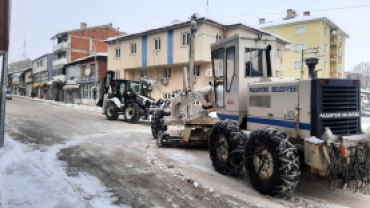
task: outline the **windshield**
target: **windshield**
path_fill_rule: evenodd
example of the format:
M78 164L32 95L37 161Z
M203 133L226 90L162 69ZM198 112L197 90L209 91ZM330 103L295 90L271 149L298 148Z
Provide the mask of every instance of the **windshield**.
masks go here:
M138 95L142 95L142 84L137 82L138 83L134 82L132 82L131 81L130 86L133 91L134 92Z
M218 49L213 51L212 52L212 60L213 72L214 76L218 77L222 77L223 75L223 66L224 62L223 61L224 54L224 49Z
M270 58L270 54L269 54L271 49L272 48L268 47L265 49L254 49L246 48L245 53L245 76L254 77L259 77L263 76L270 75L269 71L271 71L271 66L269 58Z

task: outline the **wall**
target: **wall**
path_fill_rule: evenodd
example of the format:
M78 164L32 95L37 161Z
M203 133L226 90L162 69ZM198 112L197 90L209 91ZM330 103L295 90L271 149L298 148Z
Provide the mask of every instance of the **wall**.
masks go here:
M33 73L36 73L47 70L47 65L48 61L47 60L47 56L42 56L44 57L41 57L32 61L32 66L33 70L32 68ZM37 62L41 60L43 60L43 65L38 67L37 66Z
M32 83L32 79L33 81L32 76L32 71L28 71L27 73L26 71L24 77L25 75L25 83L28 84L28 83Z
M75 65L70 65L66 67L66 80L71 80L71 77L74 77L74 80L80 80L81 73L80 70L80 64L73 64Z
M104 80L102 79L106 76L107 70L107 60L105 59L100 59L98 60L99 66L99 81Z

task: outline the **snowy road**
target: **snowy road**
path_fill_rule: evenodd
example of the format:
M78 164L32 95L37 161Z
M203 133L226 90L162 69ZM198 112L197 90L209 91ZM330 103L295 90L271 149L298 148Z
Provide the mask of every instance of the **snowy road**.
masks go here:
M14 98L14 100L7 102L6 127L7 134L13 139L6 139L6 148L0 149L0 191L1 207L99 207L230 207L368 207L370 200L369 193L353 193L349 190L330 188L325 182L303 176L295 195L279 199L263 196L254 191L249 182L246 173L237 178L222 176L213 170L207 151L203 149L191 149L187 148L175 149L167 148L157 149L150 132L150 125L144 122L134 125L120 121L107 121L103 115L97 113Z

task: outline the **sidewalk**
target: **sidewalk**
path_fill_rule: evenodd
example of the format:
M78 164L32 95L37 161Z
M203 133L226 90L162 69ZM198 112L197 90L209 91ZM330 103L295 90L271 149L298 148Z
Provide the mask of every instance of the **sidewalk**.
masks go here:
M13 97L16 97L21 99L33 101L35 102L48 104L55 105L72 108L82 109L88 111L100 113L102 113L102 109L101 107L97 107L93 104L88 105L76 104L66 104L63 102L52 100L46 100L37 98L33 98L26 96L13 95Z

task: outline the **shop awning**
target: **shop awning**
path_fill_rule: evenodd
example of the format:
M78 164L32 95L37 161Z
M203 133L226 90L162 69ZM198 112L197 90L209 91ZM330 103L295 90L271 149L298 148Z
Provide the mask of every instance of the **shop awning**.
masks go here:
M47 81L41 81L43 82L39 82L33 83L32 87L35 88L40 87L38 86L43 85L47 83Z
M75 89L79 88L80 84L74 84L72 85L66 85L62 88L65 89Z
M49 81L48 80L47 85L52 85L53 83L53 81Z

